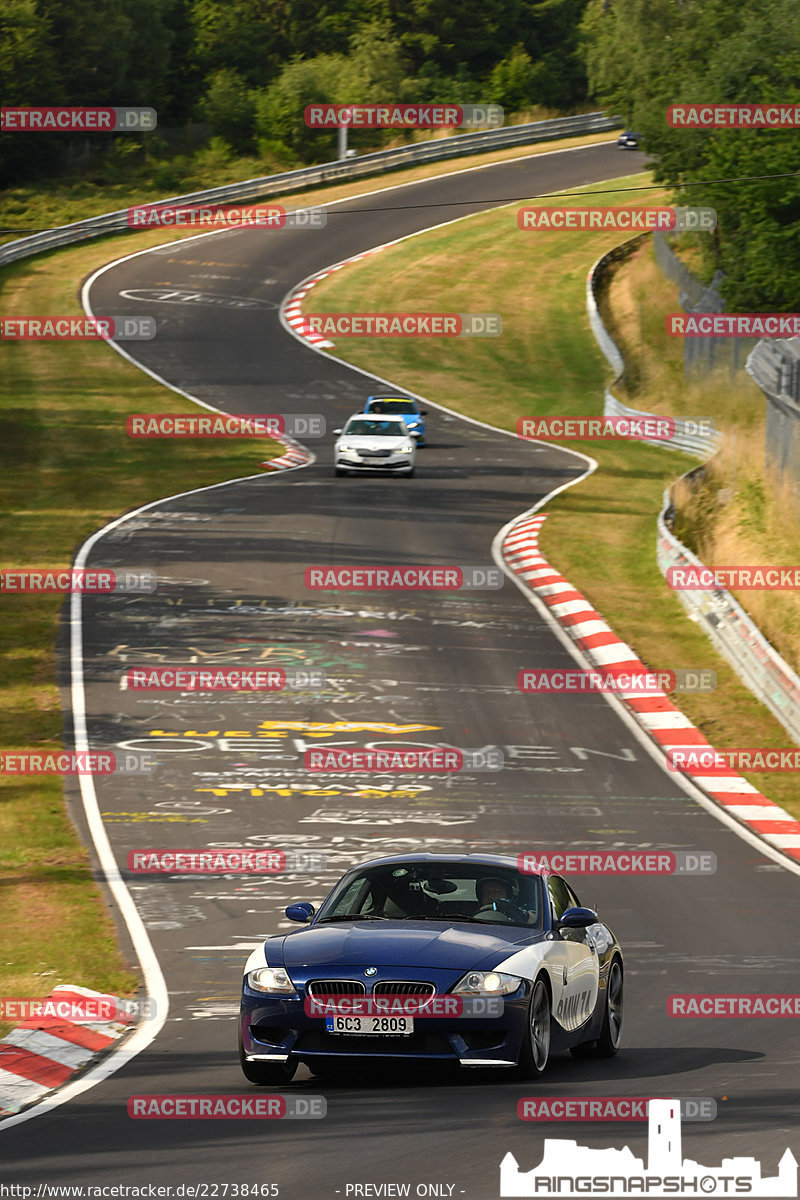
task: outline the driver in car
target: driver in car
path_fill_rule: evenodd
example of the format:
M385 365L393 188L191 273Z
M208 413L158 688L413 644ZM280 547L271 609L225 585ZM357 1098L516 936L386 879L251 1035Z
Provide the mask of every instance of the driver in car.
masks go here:
M513 888L505 879L495 876L489 876L476 881L476 893L479 905L479 912L495 911L508 917L512 920L519 923L535 923L535 914L521 907L516 901L518 892L513 892Z

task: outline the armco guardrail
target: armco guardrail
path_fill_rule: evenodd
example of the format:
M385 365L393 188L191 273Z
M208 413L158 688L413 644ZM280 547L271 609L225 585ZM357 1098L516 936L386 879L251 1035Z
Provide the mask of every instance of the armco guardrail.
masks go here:
M676 594L690 618L698 623L747 686L770 710L794 741L800 744L800 678L770 644L741 606L726 589L697 591L677 590ZM657 562L664 575L669 567L694 566L702 569L705 565L674 536L668 524L674 508L668 490L664 495L664 507L658 518Z
M268 195L282 194L316 183L326 183L394 170L405 166L438 161L512 146L613 130L623 123L601 112L586 114L433 140L373 153L356 158L308 167L148 203L185 206L251 200ZM30 255L77 242L81 240L127 229L127 208L19 239L0 247L0 266Z
M620 379L624 371L624 358L605 327L599 312L597 300L598 290L603 277L611 264L628 256L651 234L643 234L627 241L600 258L591 268L587 277L587 308L590 324L596 339L615 374L614 384ZM705 435L692 431L679 417L675 422L675 434L670 440L641 439L648 444L693 455L705 460L717 450L722 436L715 432ZM644 419L656 419L655 415L639 411L629 407L615 397L610 389L606 387L604 398L604 415L623 416Z
M714 431L709 434L701 434L694 432L695 422L688 423L678 418L674 418L674 435L668 440L640 439L648 444L665 449L686 453L705 460L711 456L719 446L721 435ZM654 415L630 408L616 398L607 388L604 400L604 416L623 416L634 419L656 419Z
M749 689L765 704L792 738L800 745L800 677L770 644L741 606L726 589L675 591L690 618L698 623ZM610 263L631 253L647 234L630 240L603 257L591 268L587 281L587 305L591 326L596 338L618 379L625 369L623 357L604 325L597 306L598 279ZM657 519L657 563L664 576L670 567L705 567L700 559L679 541L670 528L674 509L669 490L664 493L664 506ZM722 436L715 432L710 438L677 438L674 447L668 442L655 442L651 444L683 450L704 459L708 458L719 445ZM647 416L626 407L606 388L605 414Z

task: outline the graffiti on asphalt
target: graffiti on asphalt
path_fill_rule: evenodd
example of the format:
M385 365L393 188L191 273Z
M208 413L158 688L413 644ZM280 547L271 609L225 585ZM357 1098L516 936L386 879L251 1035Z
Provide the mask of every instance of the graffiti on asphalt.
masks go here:
M449 812L444 814L438 811L401 810L342 808L344 809L319 809L309 815L299 819L299 824L336 824L382 826L412 823L446 826L462 825L472 823L477 819L475 813L459 812Z
M124 811L109 811L100 813L107 824L122 823L122 824L143 823L208 823L206 819L201 817L190 817L178 814L169 814L150 811L140 811L136 812Z
M303 667L334 668L355 672L364 671L364 664L348 656L329 651L319 646L303 646L274 643L267 645L262 641L245 641L241 639L220 639L214 649L201 647L193 644L185 645L163 643L152 645L119 644L108 652L108 657L124 663L151 661L171 664L182 663L199 663L208 666L218 663L248 663L267 662L271 665ZM224 640L227 644L219 645Z

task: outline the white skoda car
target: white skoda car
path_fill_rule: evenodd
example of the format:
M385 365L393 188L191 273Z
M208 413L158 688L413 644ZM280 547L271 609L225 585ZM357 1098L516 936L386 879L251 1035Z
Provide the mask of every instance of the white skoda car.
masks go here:
M353 414L343 428L334 431L337 436L334 453L335 471L338 476L358 472L384 471L412 476L414 472L416 451L415 442L401 416Z

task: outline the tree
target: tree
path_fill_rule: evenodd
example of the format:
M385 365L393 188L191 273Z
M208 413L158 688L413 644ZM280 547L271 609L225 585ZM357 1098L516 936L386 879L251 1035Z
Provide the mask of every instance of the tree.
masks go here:
M321 55L311 59L294 61L287 65L267 90L257 94L255 102L255 125L257 134L268 141L281 143L303 157L313 160L323 161L334 157L332 136L333 130L321 131L308 127L303 119L306 105L337 103L346 59L338 55Z
M309 129L304 120L305 107L314 104L369 104L384 101L401 101L414 95L414 87L407 79L407 65L397 42L391 39L391 32L386 22L372 22L351 38L348 55L321 55L305 60L297 60L288 65L270 87L256 100L256 126L259 134L269 140L278 140L306 158L317 160L333 159L335 153L335 126L322 130ZM373 136L353 131L351 138Z
M517 44L509 55L496 65L490 73L486 99L490 102L499 104L506 110L520 110L531 104L535 81L535 69L531 57L521 44Z
M795 0L763 0L757 11L732 5L725 0L592 0L581 27L590 85L595 95L643 135L646 149L653 158L656 181L674 186L677 202L711 206L718 212L718 237L702 240L708 268L720 266L727 276L721 288L729 308L741 311L794 311L800 289L800 177L797 173L796 130L673 129L666 124L666 108L672 104L800 102L800 27ZM788 178L769 180L767 176L788 174Z
M211 125L213 132L239 153L245 153L248 149L253 138L255 110L254 96L236 71L227 68L216 72L212 76L200 110Z

